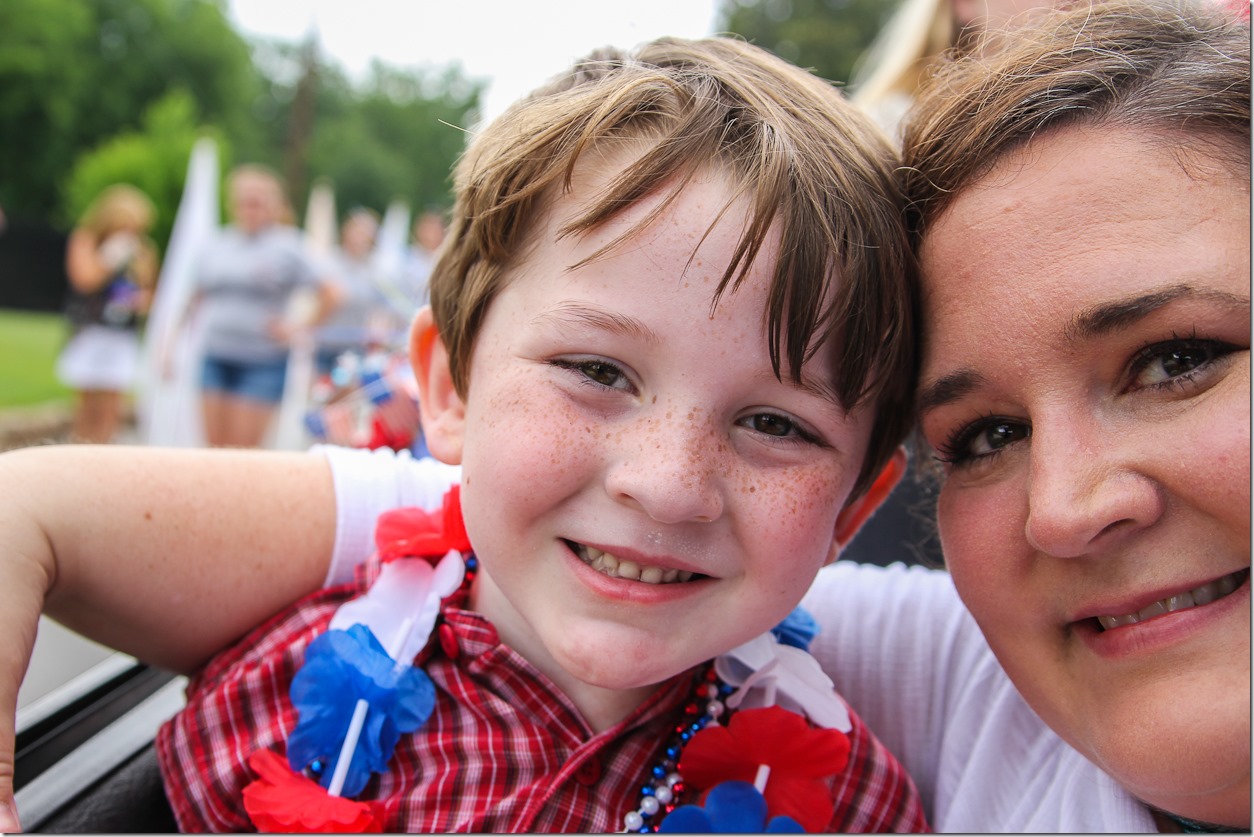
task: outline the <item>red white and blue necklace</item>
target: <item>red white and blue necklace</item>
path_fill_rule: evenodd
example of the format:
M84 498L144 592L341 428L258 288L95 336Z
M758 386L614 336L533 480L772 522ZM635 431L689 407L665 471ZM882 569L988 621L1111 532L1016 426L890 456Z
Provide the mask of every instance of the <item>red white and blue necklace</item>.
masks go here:
M424 671L409 664L428 643L439 616L442 600L473 580L477 566L462 522L458 489L452 488L440 510L402 509L381 516L376 537L382 563L379 575L366 592L338 608L327 631L312 642L289 690L300 719L288 740L286 758L270 750L257 751L248 759L259 778L244 789L244 807L260 832L379 832L384 826L382 803L355 799L373 774L386 772L399 737L420 729L434 709L436 690ZM850 716L815 659L805 650L816 629L812 620L799 608L775 629L717 658L694 674L694 690L640 787L639 804L623 815L621 826L627 832L690 832L823 831L834 811L824 779L845 768L849 752ZM325 689L326 682L341 682L342 689Z

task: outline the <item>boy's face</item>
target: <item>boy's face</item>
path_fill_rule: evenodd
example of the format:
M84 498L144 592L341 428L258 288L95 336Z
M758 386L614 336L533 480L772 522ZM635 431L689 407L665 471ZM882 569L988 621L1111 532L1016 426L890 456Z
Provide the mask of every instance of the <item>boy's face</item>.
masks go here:
M556 229L578 213L580 195L593 194L603 181L584 174L534 231L537 244L491 304L475 345L465 403L454 394L441 344L419 349L430 313L419 315L415 348L428 441L437 457L463 465L462 504L469 535L481 563L473 605L492 620L503 639L571 693L579 683L617 691L650 686L773 628L798 603L820 566L832 559L875 501L860 501L842 512L867 447L870 425L866 412L844 413L828 390L834 364L823 350L805 367L802 387L775 379L769 359L764 313L775 245L766 246L743 285L711 311L711 298L745 222L744 203L735 204L705 241L700 240L729 194L719 175L694 180L656 223L606 256L575 270L569 269L636 223L656 202L649 200L589 234L556 240Z

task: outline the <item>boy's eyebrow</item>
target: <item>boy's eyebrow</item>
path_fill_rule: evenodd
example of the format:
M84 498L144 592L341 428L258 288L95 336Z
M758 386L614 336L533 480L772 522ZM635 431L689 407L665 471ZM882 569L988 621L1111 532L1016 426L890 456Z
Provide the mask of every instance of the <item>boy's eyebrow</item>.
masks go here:
M559 329L584 328L588 327L645 340L652 343L661 343L660 337L651 329L638 319L581 303L569 302L559 305L535 317L534 322L540 325L551 324Z
M1148 316L1157 310L1179 299L1198 298L1208 302L1217 303L1236 311L1244 310L1248 312L1250 305L1248 298L1212 289L1199 289L1187 284L1177 284L1155 292L1101 304L1086 310L1075 316L1065 333L1070 340L1076 341L1098 337L1131 325Z

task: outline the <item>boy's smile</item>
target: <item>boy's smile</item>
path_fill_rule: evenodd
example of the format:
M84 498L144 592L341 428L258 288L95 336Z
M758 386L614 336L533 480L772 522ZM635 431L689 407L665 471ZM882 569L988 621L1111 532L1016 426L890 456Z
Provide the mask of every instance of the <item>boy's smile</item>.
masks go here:
M648 584L667 584L677 582L687 582L698 576L692 571L654 564L649 558L625 557L584 544L578 544L568 541L567 544L583 562L595 570L609 577L637 581Z
M557 683L596 729L624 717L654 685L771 629L797 604L818 570L857 529L841 510L859 472L871 427L863 411L845 415L828 385L835 365L829 353L817 351L799 383L774 377L769 356L764 315L775 245L772 237L739 288L711 301L746 221L746 203L735 201L706 235L732 194L722 175L697 176L650 226L594 260L584 262L657 208L663 196L648 197L588 235L559 237L558 230L581 211L582 198L602 186L608 174L580 167L569 194L557 198L531 234L535 244L490 306L475 343L465 403L453 392L441 343L417 364L424 383L424 424L433 453L463 466L462 502L468 532L482 565L471 603L494 623L502 639ZM432 325L428 312L415 324L416 334Z

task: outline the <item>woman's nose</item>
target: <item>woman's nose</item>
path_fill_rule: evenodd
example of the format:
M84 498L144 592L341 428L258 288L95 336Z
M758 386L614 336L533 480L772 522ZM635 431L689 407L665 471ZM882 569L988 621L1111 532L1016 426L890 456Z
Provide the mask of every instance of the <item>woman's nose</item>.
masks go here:
M1164 509L1159 485L1139 467L1135 442L1125 438L1104 444L1099 439L1112 437L1101 432L1085 431L1072 422L1053 429L1034 423L1031 444L1026 539L1035 549L1055 557L1082 557L1099 552L1157 521Z
M627 431L616 462L611 465L606 478L606 489L615 500L638 508L659 523L710 522L722 516L724 506L723 483L719 471L730 442L710 424L691 415L681 422L646 419Z

